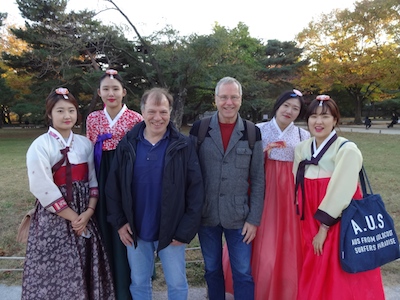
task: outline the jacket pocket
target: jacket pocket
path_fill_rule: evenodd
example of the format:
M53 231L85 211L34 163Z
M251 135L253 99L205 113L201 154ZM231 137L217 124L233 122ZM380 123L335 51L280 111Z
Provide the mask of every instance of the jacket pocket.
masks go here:
M234 201L231 206L231 207L228 208L228 214L230 221L230 223L235 224L239 224L243 223L246 219L249 213L248 198L247 196L234 196Z
M249 148L236 148L236 160L235 164L236 168L240 168L241 169L245 168L249 168L252 154L252 150Z

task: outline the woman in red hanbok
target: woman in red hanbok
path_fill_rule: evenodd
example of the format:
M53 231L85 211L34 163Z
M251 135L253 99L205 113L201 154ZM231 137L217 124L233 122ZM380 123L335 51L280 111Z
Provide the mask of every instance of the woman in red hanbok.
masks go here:
M339 246L340 216L342 212L349 204L352 198L362 198L358 185L359 172L362 166L362 154L354 143L350 142L344 143L346 139L342 137L338 137L334 128L338 124L340 116L337 104L328 95L319 95L309 106L306 116L308 127L313 138L302 142L296 147L293 173L296 177L296 187L299 211L301 219L301 225L304 242L303 247L304 259L299 282L298 300L322 299L326 300L349 299L354 300L385 299L380 269L352 274L344 272L341 268L339 258Z
M295 89L283 92L276 101L273 110L273 119L268 122L257 124L261 131L265 157L265 173L266 187L264 207L261 222L255 238L252 243L252 258L251 262L253 279L255 284L255 299L260 300L296 300L297 287L302 261L300 228L294 204L294 181L292 172L295 146L302 141L310 137L309 132L294 125L294 121L300 116L304 105L301 93ZM233 293L233 289L228 254L225 246L223 256L226 292Z
M97 177L99 185L99 202L96 209L96 216L101 234L109 257L113 273L114 281L116 290L117 300L127 300L131 299L129 288L130 282L130 270L125 247L120 240L118 233L107 220L107 212L105 192L105 184L116 148L119 142L132 127L144 119L139 113L129 109L122 101L126 93L121 76L115 70L109 69L101 76L98 94L101 98L104 104L104 109L92 112L87 118L86 124L87 130L87 137L93 142L95 149L94 155Z

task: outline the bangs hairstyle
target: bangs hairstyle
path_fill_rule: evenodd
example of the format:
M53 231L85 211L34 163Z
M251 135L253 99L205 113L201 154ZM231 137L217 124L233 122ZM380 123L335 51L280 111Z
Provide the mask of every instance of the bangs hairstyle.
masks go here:
M325 114L329 111L331 114L336 120L337 124L339 124L340 116L340 112L338 107L335 101L331 98L330 99L322 101L322 106L321 104L322 110L321 114ZM316 114L317 109L320 105L321 100L314 99L309 105L305 116L306 121L308 122L309 117L314 114Z
M49 115L51 115L52 110L58 101L63 100L67 102L69 102L75 106L77 113L77 123L80 123L81 119L81 116L79 112L79 106L77 101L75 97L69 92L68 91L67 97L68 95L68 99L64 99L64 95L56 93L56 89L55 89L47 96L45 104L46 107L45 112L45 122L48 126L52 126L52 121L49 117Z
M303 96L298 95L293 91L295 90L287 90L280 95L275 102L275 103L272 110L272 116L275 116L277 111L280 107L282 105L288 100L291 99L298 99L300 103L300 112L297 118L297 119L301 119L305 112L305 105Z
M144 111L145 107L145 106L150 95L155 97L154 98L155 102L156 105L160 105L164 95L167 99L169 104L169 108L171 112L173 105L173 96L169 93L167 89L163 88L156 87L149 90L145 91L142 97L141 98L140 106L142 111Z

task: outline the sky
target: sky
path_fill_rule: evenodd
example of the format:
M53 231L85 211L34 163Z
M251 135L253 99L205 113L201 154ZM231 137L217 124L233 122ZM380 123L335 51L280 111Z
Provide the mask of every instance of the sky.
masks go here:
M326 14L335 9L354 8L354 3L358 0L239 0L204 0L200 1L180 0L152 0L148 1L120 0L113 0L129 18L143 37L163 28L169 24L182 35L189 35L193 33L201 35L211 34L213 26L217 23L229 29L234 29L240 21L248 26L251 37L266 41L272 39L283 41L293 40L297 34L307 27L308 23L319 18L321 14ZM113 5L103 0L69 0L67 8L76 11L87 9L97 11ZM15 0L1 0L0 11L9 13L7 24L24 24ZM119 12L109 10L98 13L98 18L103 21L106 25L111 23L128 25L124 18Z

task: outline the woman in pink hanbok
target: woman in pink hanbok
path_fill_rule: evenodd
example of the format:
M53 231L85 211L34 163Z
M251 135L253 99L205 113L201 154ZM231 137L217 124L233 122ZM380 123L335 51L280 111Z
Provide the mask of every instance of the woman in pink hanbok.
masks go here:
M294 181L292 171L295 145L310 137L309 132L297 126L292 123L302 115L304 104L302 94L296 89L283 92L276 101L273 110L273 117L271 121L257 124L261 131L265 157L265 176L266 184L264 208L260 225L257 229L257 234L252 243L252 272L255 285L255 300L296 300L298 280L302 263L302 251L299 220L296 214L294 203ZM226 291L232 293L233 289L228 254L224 248L224 269L226 280Z

